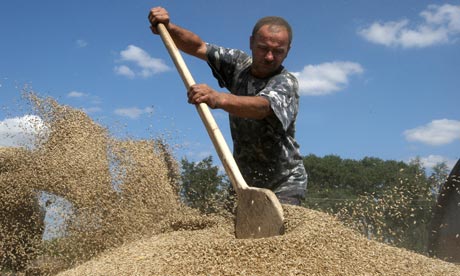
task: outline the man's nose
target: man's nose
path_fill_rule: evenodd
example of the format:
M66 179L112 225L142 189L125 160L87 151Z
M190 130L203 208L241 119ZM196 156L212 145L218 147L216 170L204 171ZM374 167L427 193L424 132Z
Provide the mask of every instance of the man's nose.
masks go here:
M274 57L272 51L268 51L265 56L265 59L268 61L273 61L274 59Z

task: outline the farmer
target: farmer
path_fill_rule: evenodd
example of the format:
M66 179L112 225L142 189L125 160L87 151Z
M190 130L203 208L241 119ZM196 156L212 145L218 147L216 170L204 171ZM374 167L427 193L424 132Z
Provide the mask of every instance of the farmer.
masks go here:
M170 22L168 11L161 7L151 8L148 16L153 34L158 34L157 24L161 22L165 25L178 48L184 52L207 62L220 86L228 89L230 93L218 92L205 84L194 84L187 93L189 103L193 104L206 103L211 109L221 109L229 113L230 126L233 143L233 152L235 160L248 185L273 190L281 203L299 205L306 194L307 176L299 150L299 146L295 139L295 122L298 111L299 100L297 79L283 67L282 63L289 53L292 37L291 26L281 17L266 17L259 20L254 27L250 40L250 46L252 57L240 50L226 48L204 42L199 36Z

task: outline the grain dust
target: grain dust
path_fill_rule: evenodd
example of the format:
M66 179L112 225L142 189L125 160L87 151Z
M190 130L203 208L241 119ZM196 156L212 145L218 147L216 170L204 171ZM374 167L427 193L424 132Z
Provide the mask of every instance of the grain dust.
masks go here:
M1 149L0 157L0 274L11 275L136 275L460 275L458 266L367 239L329 215L304 208L285 205L286 233L282 236L249 240L234 239L233 218L229 215L204 215L181 204L177 190L178 166L165 142L161 140L121 140L111 137L106 129L93 121L82 111L58 104L55 100L28 93L27 97L34 105L36 114L43 120L46 127L38 132L36 144L32 149ZM55 202L46 202L37 208L42 193L65 199L68 204L54 209L61 217L57 220L64 225L49 239L41 239L47 223L44 215Z

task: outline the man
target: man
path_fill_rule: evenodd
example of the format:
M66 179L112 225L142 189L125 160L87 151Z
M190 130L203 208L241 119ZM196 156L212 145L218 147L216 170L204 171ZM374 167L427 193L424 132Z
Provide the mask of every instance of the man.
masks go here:
M189 103L194 104L205 103L212 109L220 108L229 113L230 125L233 142L233 154L245 180L251 186L271 189L277 196L281 203L299 205L304 197L307 183L307 177L297 143L294 138L295 130L295 121L298 110L298 83L295 77L284 69L282 63L289 53L292 37L291 26L281 17L265 17L258 21L250 38L250 46L252 57L239 50L229 49L206 43L197 35L170 22L169 14L163 7L151 8L148 18L151 24L152 33L158 34L156 27L159 22L165 25L177 46L182 51L206 61L210 67L220 86L228 89L232 93L218 92L205 84L197 84L192 86L187 93Z

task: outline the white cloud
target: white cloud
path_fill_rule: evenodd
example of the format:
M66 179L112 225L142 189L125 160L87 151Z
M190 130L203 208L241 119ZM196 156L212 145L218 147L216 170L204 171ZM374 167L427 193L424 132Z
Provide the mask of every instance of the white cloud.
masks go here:
M211 155L215 155L213 151L211 150L213 149L212 144L210 140L204 141L205 142L207 143L203 144L203 141L198 142L199 141L194 141L186 140L181 143L180 147L184 149L185 149L184 154L189 161L191 161L198 162ZM215 159L215 157L213 157L214 161L218 160L220 159Z
M74 98L78 98L86 96L86 94L81 92L76 91L72 91L68 93L67 96L67 97Z
M37 134L47 129L46 128L41 118L37 116L33 115L27 115L20 117L8 118L0 122L0 146L11 147L17 147L24 146L28 147L32 146L35 138Z
M115 114L133 119L135 119L139 117L144 114L146 114L153 113L154 109L151 107L147 107L143 109L137 108L138 107L133 107L131 108L124 108L116 109L114 112Z
M114 70L117 74L125 76L129 78L133 78L138 76L146 78L158 73L165 72L171 70L171 68L165 64L163 60L151 57L147 52L140 48L134 45L129 45L126 49L120 52L120 61L130 63L134 65L137 69L133 69L124 64L120 66L116 66Z
M422 11L420 14L424 21L411 27L409 20L403 19L398 21L380 22L374 22L368 27L360 29L357 33L370 42L387 46L410 48L417 47L421 48L434 45L447 43L456 40L460 31L460 6L446 4L441 6L437 5L429 5L426 10Z
M427 9L420 14L429 24L444 25L446 26L448 31L453 33L460 32L460 6L456 6L448 4L442 6L434 5L429 5Z
M127 66L126 65L122 65L120 66L116 66L114 69L115 73L119 75L121 75L127 77L131 79L135 77L136 74Z
M99 107L93 106L95 107L83 108L82 109L83 111L88 114L93 113L100 112L102 109Z
M455 164L458 161L456 160L451 159L438 155L430 155L428 156L419 158L422 164L425 168L432 168L438 164L441 163L445 163L449 169L452 169Z
M370 27L360 30L358 33L366 39L370 41L378 44L382 44L386 46L390 46L397 42L397 37L401 29L402 29L407 25L408 21L406 20L400 20L402 21L394 22L381 23L377 22L373 23Z
M299 90L301 95L323 95L332 93L341 90L348 84L350 75L361 74L364 70L360 64L351 62L342 62L338 61L336 62L332 62L315 65L306 65L301 72L294 72L293 74L298 78L299 84Z
M102 104L101 103L101 100L96 96L94 96L88 93L85 93L77 91L72 91L67 94L67 98L72 98L86 101L93 106L89 107L81 107L81 110L88 114L98 112L102 110L98 105Z
M77 47L82 48L86 47L88 44L88 42L82 39L78 39L76 42Z
M188 151L186 154L186 156L192 160L199 160L196 162L198 162L211 155L211 157L213 152L209 150L203 150L201 151Z
M419 142L430 145L437 146L451 143L455 140L460 139L460 121L444 119L435 120L423 126L418 127L404 131L405 140Z

